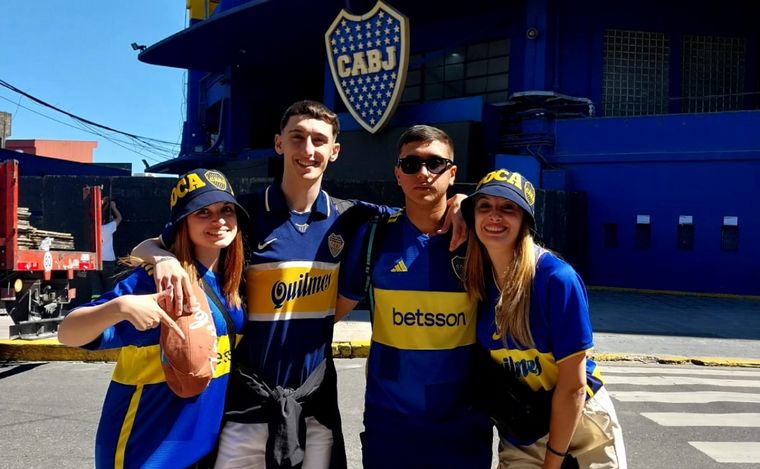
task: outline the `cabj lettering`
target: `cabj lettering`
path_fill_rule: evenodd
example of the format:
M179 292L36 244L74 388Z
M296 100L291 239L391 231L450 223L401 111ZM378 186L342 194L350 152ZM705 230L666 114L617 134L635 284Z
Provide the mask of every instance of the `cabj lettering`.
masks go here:
M382 60L383 55L381 49L372 49L365 51L354 52L352 56L347 55L342 55L337 58L338 75L343 78L378 72L382 70L389 71L394 69L397 63L396 52L396 46L389 46L385 48L387 60Z

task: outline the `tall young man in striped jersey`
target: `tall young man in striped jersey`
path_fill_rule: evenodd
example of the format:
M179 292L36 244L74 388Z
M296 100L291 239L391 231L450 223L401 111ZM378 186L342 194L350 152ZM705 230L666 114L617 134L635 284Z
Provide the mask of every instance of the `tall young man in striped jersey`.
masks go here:
M216 467L233 468L267 467L342 468L346 465L337 400L336 374L331 355L331 349L339 267L346 241L362 221L382 209L365 203L349 204L332 198L320 187L326 167L338 158L341 146L337 141L339 123L336 114L320 103L302 100L289 107L281 118L280 133L275 136L275 150L283 159L282 180L258 194L240 199L251 215L251 224L245 230L248 247L246 258L246 301L248 320L243 337L236 348L226 407L226 422L220 438ZM182 280L176 260L157 258L156 278L181 288ZM153 246L146 250L136 249L135 254L150 259L156 252Z

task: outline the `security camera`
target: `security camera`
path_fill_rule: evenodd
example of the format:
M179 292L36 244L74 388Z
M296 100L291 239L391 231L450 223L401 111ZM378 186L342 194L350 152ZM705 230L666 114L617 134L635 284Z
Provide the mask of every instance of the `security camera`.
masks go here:
M532 28L528 28L526 32L526 36L527 38L532 40L537 38L539 34L539 30L534 27L530 27Z

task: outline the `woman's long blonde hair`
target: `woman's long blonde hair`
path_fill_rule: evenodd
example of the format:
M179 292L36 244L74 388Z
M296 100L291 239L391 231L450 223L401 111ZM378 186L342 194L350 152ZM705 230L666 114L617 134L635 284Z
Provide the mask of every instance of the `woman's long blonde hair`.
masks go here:
M518 234L513 257L505 272L494 272L493 275L502 275L504 285L495 308L495 324L506 345L507 335L520 345L530 347L535 346L530 329L530 304L533 280L535 276L536 267L535 244L530 229L530 225L524 221ZM489 301L486 297L485 276L493 273L493 265L484 246L477 237L475 230L471 227L469 231L469 243L466 252L464 286L470 297L480 301Z
M244 251L241 233L238 228L238 232L229 246L221 250L220 259L218 264L224 278L221 290L229 306L240 307L242 303L239 290L243 270L244 258ZM195 264L195 257L193 251L193 244L190 238L187 223L187 218L180 220L175 230L174 241L168 250L174 254L194 284L199 282L200 276ZM143 264L143 260L133 256L120 259L120 263L133 268Z

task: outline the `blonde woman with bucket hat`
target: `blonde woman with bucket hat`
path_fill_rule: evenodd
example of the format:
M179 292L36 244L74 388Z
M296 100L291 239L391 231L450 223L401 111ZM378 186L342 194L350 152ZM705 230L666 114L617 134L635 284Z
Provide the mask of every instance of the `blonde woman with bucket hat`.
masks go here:
M594 347L585 285L572 267L553 253L538 246L533 240L535 192L533 185L519 173L499 169L486 175L473 193L462 204L462 212L469 228L470 238L465 264L465 286L469 294L479 300L477 331L477 340L487 351L487 359L499 365L498 371L514 382L507 386L522 388L525 405L536 405L533 397L544 396L546 423L536 434L528 436L523 432L506 430L509 425L499 425L500 419L491 412L500 435L499 468L627 468L620 424L596 363L586 355ZM496 380L483 383L482 393L487 394L497 388ZM507 401L506 392L492 398ZM525 426L533 426L538 422L526 421ZM512 410L519 412L517 404Z

